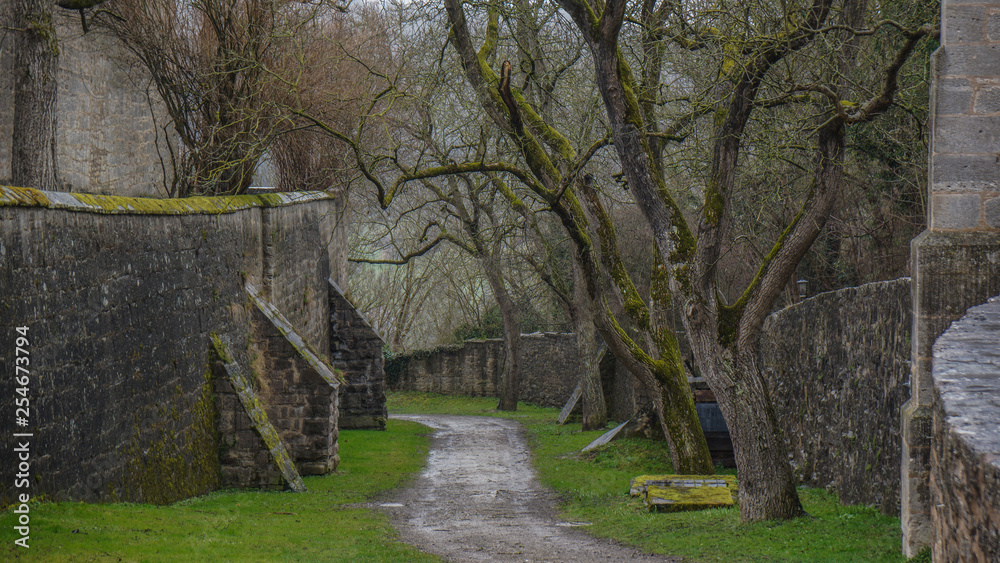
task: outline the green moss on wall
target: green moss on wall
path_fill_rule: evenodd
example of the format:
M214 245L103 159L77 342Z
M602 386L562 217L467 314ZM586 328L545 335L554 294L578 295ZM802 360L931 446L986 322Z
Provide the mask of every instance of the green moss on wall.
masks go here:
M107 214L168 215L201 214L220 214L258 207L278 207L308 201L335 198L323 192L270 193L254 195L177 198L169 199L143 198L75 193L46 192L29 188L0 186L0 206L41 207Z
M48 206L50 202L43 191L27 188L16 188L5 186L0 186L0 207L7 206L18 206L41 207Z
M177 407L183 400L182 391L175 390L173 401L174 409L159 427L155 439L149 444L144 444L140 438L147 429L142 428L137 416L133 438L126 451L127 461L126 471L129 487L133 493L126 496L155 504L166 504L217 489L220 482L219 441L210 370L206 370L206 374L197 399L190 409L193 416L193 423L178 436L174 427L180 419L180 411ZM111 496L122 498L122 493Z

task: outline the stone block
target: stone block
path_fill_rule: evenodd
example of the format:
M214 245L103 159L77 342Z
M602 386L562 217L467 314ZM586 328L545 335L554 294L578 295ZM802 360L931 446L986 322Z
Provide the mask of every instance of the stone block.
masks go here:
M982 43L986 37L985 31L987 18L985 5L979 5L946 5L942 11L941 34L941 42L951 46L967 43Z
M713 476L695 475L639 475L630 482L630 496L641 497L648 510L662 512L672 512L734 506L738 500L738 484L735 477L726 475Z
M995 155L961 155L935 154L930 165L931 183L931 193L952 192L971 192L994 191L1000 190L1000 159Z
M1000 42L1000 12L994 11L989 14L986 26L986 37L989 42Z
M932 152L935 157L939 154L993 154L1000 153L1000 116L993 115L987 116L970 115L966 116L935 116L932 143ZM1000 57L1000 50L995 55Z
M937 66L939 77L995 77L1000 76L1000 46L996 45L978 44L980 45L946 45L940 54Z
M973 104L973 113L978 114L993 114L1000 113L1000 86L990 86L986 87L980 87L975 93L975 98Z
M966 230L975 228L979 226L981 217L981 197L977 194L932 194L930 224L932 229Z
M992 197L987 199L984 204L984 217L987 227L994 229L1000 229L1000 197Z
M935 107L937 115L964 115L970 112L974 92L970 81L965 78L948 78L937 81L935 85Z

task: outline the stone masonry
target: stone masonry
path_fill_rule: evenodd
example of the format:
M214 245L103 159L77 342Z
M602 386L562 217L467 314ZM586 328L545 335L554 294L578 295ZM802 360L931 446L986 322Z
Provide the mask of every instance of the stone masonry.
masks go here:
M338 395L340 383L330 367L318 357L312 348L295 330L286 318L272 305L263 299L254 285L246 284L247 292L255 306L252 315L254 330L253 338L259 355L254 371L259 381L259 394L268 414L295 463L299 473L303 475L320 475L335 470L338 464Z
M899 515L900 407L909 397L911 306L911 285L908 277L820 294L772 314L764 324L760 346L760 359L782 427L794 470L801 484L834 490L844 504L877 505L884 514Z
M941 46L932 58L931 135L929 162L929 199L928 229L912 242L913 306L911 397L902 410L903 444L902 449L901 510L904 554L911 556L933 543L930 459L933 416L932 345L940 334L969 308L1000 292L1000 158L1000 32L1000 0L943 0L942 9Z
M344 429L373 429L384 430L388 415L385 396L384 357L383 353L384 341L363 316L350 302L334 280L330 278L328 294L330 317L330 341L329 354L331 365L343 373L344 383L340 395L339 428Z
M1000 561L1000 345L1000 298L993 298L988 303L973 308L960 320L954 323L933 345L933 371L934 397L930 463L931 512L933 525L933 560L943 562L955 561L985 563Z
M318 192L162 200L41 191L0 186L0 415L13 421L15 405L14 341L17 327L27 327L31 374L26 386L31 411L26 430L33 433L30 494L57 500L114 500L167 503L225 486L295 487L298 474L322 473L337 467L338 378L325 359L330 341L329 276L345 269L330 263L344 258L343 249L330 248L332 221L339 213L340 199ZM0 476L0 505L12 499L14 479L9 465ZM5 434L0 445L9 450L12 434ZM218 342L228 342L228 351L221 353Z
M125 51L111 38L95 29L83 35L79 15L74 11L55 8L53 14L60 49L58 74L56 167L61 190L125 196L166 197L166 186L172 179L169 144L172 136L164 132L173 130L163 104L154 87L138 68L129 69L123 64ZM0 184L10 183L13 116L12 44L11 33L0 28ZM7 23L9 2L0 2L0 26Z
M503 339L468 340L461 345L441 347L435 350L419 351L395 358L387 368L390 388L451 395L497 397L505 359ZM563 407L574 391L580 380L581 373L575 336L569 333L535 333L522 335L522 367L520 400L540 406ZM601 366L602 383L609 416L614 420L626 420L635 413L636 401L631 374L615 362L610 354L605 354Z

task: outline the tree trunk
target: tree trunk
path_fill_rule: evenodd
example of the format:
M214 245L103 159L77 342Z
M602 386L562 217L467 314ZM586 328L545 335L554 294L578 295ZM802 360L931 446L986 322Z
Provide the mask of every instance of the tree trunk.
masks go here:
M735 363L725 360L715 331L710 329L711 323L699 323L701 312L688 315L686 323L701 368L712 388L730 431L740 483L740 511L742 521L774 519L789 519L805 514L798 497L783 435L767 386L756 359L756 346L738 351Z
M15 32L14 57L14 94L12 148L12 181L14 185L55 191L58 187L55 157L56 147L55 135L56 127L58 52L56 33L48 3L43 0L14 0L11 9L13 27L20 31Z
M583 430L603 429L608 423L607 408L600 373L600 352L597 344L593 314L590 306L579 264L574 260L574 292L571 313L581 365L581 381L583 385Z
M682 474L714 474L714 467L694 404L693 394L688 386L680 355L657 362L658 369L654 371L649 365L638 359L636 354L617 334L606 311L596 311L595 321L609 349L649 391L663 431L669 445L674 473Z
M485 273L501 314L504 330L505 352L505 362L500 381L499 397L497 409L503 411L515 411L518 403L521 380L521 343L520 326L515 304L507 291L500 267L495 257L484 253L481 257Z

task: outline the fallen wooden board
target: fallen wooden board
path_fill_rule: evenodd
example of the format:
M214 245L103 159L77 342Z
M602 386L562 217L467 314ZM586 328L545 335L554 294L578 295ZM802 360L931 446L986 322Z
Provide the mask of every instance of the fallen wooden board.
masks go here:
M565 422L578 402L582 394L583 384L581 381L577 386L567 402L566 403L560 413L557 421L560 425L565 424Z
M629 423L626 421L599 437L583 448L581 451L585 452L608 443Z

